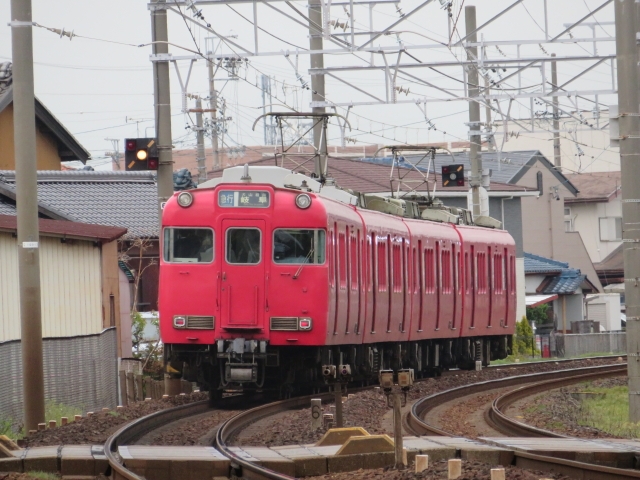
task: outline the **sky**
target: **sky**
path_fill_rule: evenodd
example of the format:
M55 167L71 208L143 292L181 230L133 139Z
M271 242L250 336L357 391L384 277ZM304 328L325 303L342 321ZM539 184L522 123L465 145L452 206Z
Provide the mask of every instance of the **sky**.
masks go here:
M106 3L81 0L32 0L34 52L35 94L90 153L95 162L109 168L105 152L112 149L111 139L120 139L120 151L125 137L154 136L153 79L150 59L151 23L147 3L140 0L112 0ZM251 126L262 111L261 75L272 76L273 110L309 111L310 91L303 86L309 83L308 30L294 21L307 14L306 2L290 2L298 11L279 1L257 5L259 50L275 54L249 58L233 81L222 67L216 71L216 87L226 105L227 129L224 145L230 148L263 144L263 131L259 124L253 132ZM431 69L426 68L406 70L413 78L398 73L399 101L411 100L409 104L354 106L348 113L353 130L347 133L349 145L458 141L467 139L468 104L460 101L426 103L426 115L415 102L451 98L446 93L424 85L425 81L463 95L462 66ZM373 43L380 47L429 44L439 48L409 50L402 56L403 63L460 61L467 55L463 48L438 45L447 42L464 36L464 6L476 4L478 26L512 4L514 0L452 1L451 18L436 0L397 26L396 34L383 36ZM237 47L219 40L216 35L192 23L193 13L182 6L180 14L168 12L170 51L176 57L187 57L214 47L219 56L241 52ZM483 40L539 40L544 38L544 0L525 0L483 30ZM218 35L225 36L252 52L255 45L252 4L198 6L204 19ZM186 82L191 60L179 59L171 68L172 137L176 149L195 147L194 116L183 112L183 106L195 108L194 100L183 98L179 81ZM332 77L326 77L326 99L336 103L371 101L365 93L385 98L384 70L340 73L342 79L358 87L359 91ZM548 0L548 31L551 37L565 29L563 24L572 23L601 5L603 0ZM390 25L421 3L417 0L402 0L396 4L388 3L375 6L371 12L374 31ZM521 56L593 54L591 43L540 45L535 43L521 46ZM594 90L611 88L611 68L607 61L575 82L576 87ZM0 2L0 62L11 61L10 1ZM186 90L190 95L208 96L207 64L201 59L193 64ZM365 65L371 60L371 54L345 52L325 55L325 67ZM613 3L594 15L594 30L597 37L613 39ZM520 75L521 86L531 91L541 88L542 71L531 68ZM590 63L565 61L558 66L559 83L565 82ZM341 33L350 11L333 1L331 12L335 33ZM354 7L355 33L368 31L370 11L368 6ZM486 47L488 58L515 58L516 46ZM529 99L512 99L511 117L524 117ZM615 42L609 41L598 43L598 54L615 53ZM334 124L328 134L330 144L340 144L340 130ZM573 37L591 37L592 28L582 27L572 30ZM496 81L510 73L486 70L487 77ZM519 85L515 77L503 84L503 94ZM617 102L613 95L599 97L603 107ZM49 28L75 32L73 39L51 32ZM382 54L373 54L375 65L385 64ZM578 109L590 110L594 104L583 100ZM567 109L577 110L570 100L560 99ZM391 53L385 59L393 65L398 57ZM341 105L336 111L344 116L348 109ZM547 105L538 105L535 110L550 111ZM325 48L337 48L332 43L325 41ZM506 112L509 100L500 103ZM356 35L357 42L366 37ZM299 78L294 68L297 62Z

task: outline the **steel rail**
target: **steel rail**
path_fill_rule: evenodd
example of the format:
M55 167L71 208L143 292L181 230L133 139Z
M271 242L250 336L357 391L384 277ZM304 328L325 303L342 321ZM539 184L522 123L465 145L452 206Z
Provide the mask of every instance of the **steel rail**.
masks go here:
M405 418L405 428L414 435L425 435L450 436L449 433L433 426L424 420L425 415L439 405L452 401L460 397L497 389L515 386L520 386L524 383L538 382L550 379L561 379L573 377L577 374L617 371L622 367L626 368L626 364L609 365L547 372L518 376L486 381L454 388L425 397L419 400L412 406L411 410Z
M501 432L511 436L532 437L574 438L573 437L556 433L551 431L535 427L516 420L507 416L504 412L508 407L517 401L543 391L556 389L565 386L586 381L612 377L626 374L626 366L619 366L618 370L611 370L586 374L568 378L558 379L554 379L520 387L497 397L493 402L485 418L492 427Z

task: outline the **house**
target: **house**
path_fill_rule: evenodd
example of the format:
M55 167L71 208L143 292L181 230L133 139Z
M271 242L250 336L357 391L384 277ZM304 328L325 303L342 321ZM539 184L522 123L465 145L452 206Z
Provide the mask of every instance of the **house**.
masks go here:
M37 170L61 170L61 162L67 161L78 160L84 163L91 156L78 142L73 136L37 98L35 99ZM0 169L15 169L14 146L13 104L12 65L9 61L0 64Z
M492 181L505 183L537 190L539 195L522 198L523 232L524 251L570 264L588 276L598 292L602 292L602 286L579 231L565 232L564 198L573 199L580 193L568 177L562 174L546 157L536 150L509 152L482 152L482 165ZM464 151L452 155L438 153L435 159L435 171L439 172L442 166L454 163L464 164L465 170L470 171L469 153ZM416 156L405 156L411 162Z
M42 327L45 376L45 395L47 399L92 410L115 406L117 386L116 366L118 357L131 356L131 335L121 335L122 331L130 328L130 320L121 316L117 240L126 234L126 228L87 224L60 220L39 219L39 244ZM20 342L21 334L18 271L17 217L13 215L0 215L0 356L4 365L0 372L0 412L10 417L20 415L22 408L22 375Z
M364 158L335 157L331 156L328 160L328 171L338 186L362 193L390 196L392 191L396 191L399 184L402 192L406 192L411 188L415 188L417 194L424 196L430 195L433 191L433 181L441 185L441 177L432 173L428 175L428 183L425 182L425 176L414 169L404 168L399 172L395 170L392 177L390 165L379 162L371 162ZM492 182L489 197L490 215L502 222L505 229L511 233L516 243L516 258L517 296L518 300L516 314L519 319L525 315L524 291L524 269L521 200L525 198L537 196L537 190L505 183ZM468 187L453 187L445 189L439 188L436 195L445 205L466 208ZM279 166L304 173L309 173L308 169L312 164L304 164L305 157L292 156L278 159ZM274 165L275 161L273 157L251 162L249 166L261 166ZM222 168L209 173L209 178L217 178L222 176Z
M620 171L588 173L566 175L579 191L577 196L564 198L565 228L569 231L575 231L579 232L600 279L603 285L620 282L622 277L622 216L621 175Z
M83 223L123 227L128 229L118 244L120 259L126 261L130 268L142 275L134 275L132 286L132 297L137 293L137 310L157 310L158 261L159 249L158 241L159 221L157 191L155 172L106 172L79 170L81 171L39 171L37 175L39 207L40 216L44 218L60 218ZM0 171L0 211L15 216L15 171Z
M551 308L548 313L553 321L555 330L570 334L572 330L572 323L583 321L585 317L584 312L584 303L586 295L597 291L590 279L578 269L569 267L568 263L559 261L525 252L524 257L526 300L528 307L533 307L548 303Z

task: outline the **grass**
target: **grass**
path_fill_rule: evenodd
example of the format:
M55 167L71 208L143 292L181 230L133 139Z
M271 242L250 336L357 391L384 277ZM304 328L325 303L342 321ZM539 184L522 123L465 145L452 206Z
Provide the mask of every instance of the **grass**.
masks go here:
M60 477L56 474L40 471L30 471L26 474L31 478L33 478L39 480L60 480Z
M586 385L585 391L595 393L603 393L604 397L584 400L581 404L581 411L578 420L579 425L593 427L611 434L625 438L640 438L640 424L631 422L628 419L629 413L628 386L622 386L607 388L596 388L590 385Z
M56 420L57 425L61 425L61 417L67 417L70 423L73 421L76 414L82 414L82 408L67 405L48 400L45 404L45 421L48 425L48 420ZM14 419L7 417L0 417L0 435L5 435L11 439L15 440L25 436L24 428L22 426L22 419ZM59 477L51 477L55 478Z

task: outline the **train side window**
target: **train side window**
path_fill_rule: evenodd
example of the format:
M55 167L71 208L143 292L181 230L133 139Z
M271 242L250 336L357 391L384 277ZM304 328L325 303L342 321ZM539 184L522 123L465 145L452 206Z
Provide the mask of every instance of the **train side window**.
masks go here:
M478 277L477 281L478 287L478 294L485 294L487 291L487 277L486 258L486 254L483 252L479 252L477 255L477 273Z
M350 282L352 290L357 291L358 289L358 260L357 243L357 239L354 235L350 235L350 253L349 251L350 258Z
M442 284L442 294L451 294L451 252L447 250L443 250L441 254Z
M377 247L378 251L377 258L378 263L377 268L378 290L382 292L387 291L387 264L388 260L387 249L387 244L386 239L382 240L378 239Z
M509 285L510 293L513 294L515 293L516 273L515 264L515 258L514 256L510 256L510 280Z
M346 239L346 235L343 233L338 233L338 262L339 284L340 289L346 289L347 283L347 264Z
M435 293L435 260L433 247L428 249L426 249L425 262L425 293L430 294Z
M273 244L273 259L275 263L298 264L321 264L325 262L325 232L321 230L285 229L278 229L274 231Z
M328 248L329 256L329 276L330 284L332 288L335 286L335 275L336 249L335 232L332 228L329 232L329 244Z
M494 288L496 294L503 294L503 283L502 260L502 256L497 253L494 257L494 267L493 271L494 277Z
M163 250L165 262L176 263L212 263L214 256L214 234L212 229L206 228L164 228L164 243Z
M467 295L470 291L471 285L471 266L469 256L469 252L465 252L465 263L464 270L465 288L465 292Z
M261 230L254 228L229 228L226 232L226 261L230 264L258 264L261 260Z
M400 244L394 244L393 247L393 290L395 292L402 292L403 267L402 262L402 248Z

